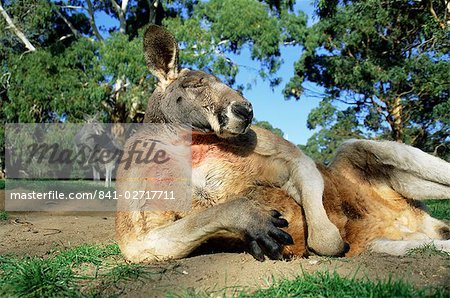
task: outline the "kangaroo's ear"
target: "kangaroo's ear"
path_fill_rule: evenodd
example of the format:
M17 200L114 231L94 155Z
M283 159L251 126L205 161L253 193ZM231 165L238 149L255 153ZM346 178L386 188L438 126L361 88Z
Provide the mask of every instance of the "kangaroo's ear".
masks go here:
M156 25L150 25L146 30L144 37L144 54L147 65L151 73L159 79L161 87L165 88L172 81L178 77L178 45L173 35L164 28Z

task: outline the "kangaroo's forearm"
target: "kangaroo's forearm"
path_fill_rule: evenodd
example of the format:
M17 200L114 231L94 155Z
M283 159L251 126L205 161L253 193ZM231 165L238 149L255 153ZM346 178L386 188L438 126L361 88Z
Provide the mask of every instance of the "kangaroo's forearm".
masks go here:
M152 230L138 239L123 245L124 252L128 259L134 262L181 258L188 255L201 244L205 241L219 233L226 232L237 235L245 230L247 222L245 214L240 214L240 212L245 212L245 205L249 204L248 200L243 198L233 200L189 215L183 218Z

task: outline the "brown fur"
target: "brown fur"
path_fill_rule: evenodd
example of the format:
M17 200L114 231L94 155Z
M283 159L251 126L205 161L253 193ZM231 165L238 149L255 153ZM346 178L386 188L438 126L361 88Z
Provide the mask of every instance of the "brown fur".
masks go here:
M359 177L352 177L351 181L338 171L326 167L322 165L318 165L325 180L324 204L328 215L333 223L337 226L344 240L350 245L350 249L345 256L355 256L369 249L373 240L378 239L400 240L409 239L413 233L424 233L425 218L430 217L420 205L406 199L391 189L380 190L374 187ZM278 188L264 187L255 187L250 197L263 203L268 210L273 209L278 209L289 222L289 227L284 229L294 238L294 245L285 246L283 252L284 257L298 256L303 257L308 255L306 240L307 235L306 224L302 209L286 192ZM441 239L445 240L450 238L448 234L450 229L442 222ZM409 232L403 232L398 228L399 222L409 228Z
M377 189L363 179L353 176L351 180L347 178L338 170L328 168L322 165L318 165L325 181L324 206L331 220L338 228L343 238L351 247L345 256L354 256L366 251L373 240L381 238L396 240L408 239L411 233L423 233L424 218L430 216L418 206L407 200L391 189ZM283 189L264 186L255 186L241 195L261 203L266 210L278 210L289 223L289 227L284 229L294 238L294 245L285 246L282 254L286 257L298 256L303 257L308 256L306 223L302 209ZM127 230L127 237L133 238L146 233L154 227L179 219L187 215L187 213L172 212L156 212L134 213L124 212L118 218L117 225L118 237L119 241L126 241L121 231ZM241 239L240 235L229 233L216 234L221 236ZM400 221L412 231L403 233L398 227ZM442 239L448 239L448 230L443 223ZM192 213L199 212L208 207L197 204ZM132 214L139 218L140 225L132 218Z

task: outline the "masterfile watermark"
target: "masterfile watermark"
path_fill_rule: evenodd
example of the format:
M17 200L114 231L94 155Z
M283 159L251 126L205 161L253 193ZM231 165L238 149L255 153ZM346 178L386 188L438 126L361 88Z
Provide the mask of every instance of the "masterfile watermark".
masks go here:
M131 164L151 163L162 164L170 160L165 150L155 149L159 140L150 140L150 142L143 142L137 139L133 144L125 158L123 150L116 148L111 150L103 149L101 145L96 144L91 148L83 143L78 150L62 149L58 143L49 144L43 143L33 143L28 146L30 154L26 162L29 163L34 161L38 164L48 163L49 164L70 164L77 163L80 165L91 165L100 164L105 165L116 161L125 164L125 169L128 170ZM142 144L143 150L136 149L139 144Z
M7 124L5 128L6 140L5 144L6 176L6 209L12 211L83 211L144 210L185 211L191 207L191 131L184 128L160 124L104 124L98 123L80 124L59 123L55 124Z

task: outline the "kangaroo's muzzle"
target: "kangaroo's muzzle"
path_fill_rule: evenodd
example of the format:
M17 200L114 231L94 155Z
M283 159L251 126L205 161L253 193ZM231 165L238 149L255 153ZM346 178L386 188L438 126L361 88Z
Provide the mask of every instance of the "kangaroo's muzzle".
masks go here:
M221 132L221 136L225 137L240 134L246 133L252 122L253 118L253 108L249 102L238 102L234 101L229 104L227 108L222 111L218 116L219 123Z

